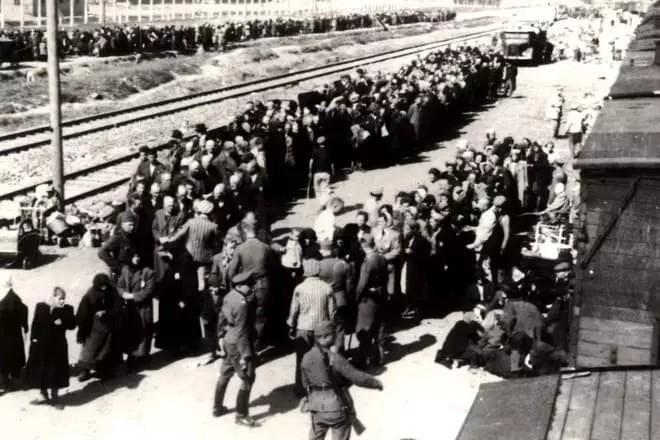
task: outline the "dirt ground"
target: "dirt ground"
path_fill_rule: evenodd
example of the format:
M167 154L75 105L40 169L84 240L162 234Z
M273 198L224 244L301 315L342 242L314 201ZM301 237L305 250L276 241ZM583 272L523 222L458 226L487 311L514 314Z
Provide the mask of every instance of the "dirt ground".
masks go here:
M72 439L116 439L122 437L172 439L183 438L196 439L217 437L236 439L304 439L309 429L309 419L297 410L297 403L292 397L294 356L289 355L259 366L252 396L251 411L264 424L261 428L250 430L234 426L232 415L217 419L211 418L211 405L218 364L197 368L198 359L187 359L160 366L157 370L103 384L94 382L82 386L74 378L63 399L69 404L62 413L47 407L32 407L29 402L37 396L35 392L18 392L0 397L0 421L4 426L3 438L20 440L65 438ZM451 440L456 436L475 396L480 383L497 379L481 372L473 373L464 369L451 371L433 363L434 355L449 329L461 316L454 314L444 319L427 321L417 328L397 332L390 361L380 376L385 386L384 392L357 389L353 391L360 417L368 429L360 438L364 440ZM432 150L421 155L415 163L355 174L335 185L335 193L344 198L348 207L364 202L370 189L383 185L386 200L390 200L395 192L425 181L428 168L441 165L454 154L456 140L461 136L476 145L482 142L488 129L495 128L500 138L510 134L516 139L527 137L544 141L550 138L551 122L544 120L545 108L556 85L564 86L568 102L578 99L588 90L607 89L607 78L616 70L606 65L587 65L567 61L550 65L520 69L517 92L514 97L500 101L490 108L467 116L466 124L456 132L447 134L445 141ZM15 289L33 311L36 302L44 298L54 285L60 285L68 291L70 303L76 305L96 272L104 270L93 249L76 251L45 267L30 271L14 271ZM286 218L273 225L276 233L292 226L303 226L311 224L317 205L312 201L303 200L294 204ZM232 408L238 384L232 382L227 397L228 407ZM79 348L70 338L71 361L76 361ZM567 154L566 140L557 140L558 149ZM348 221L355 214L354 210L343 215L341 221Z

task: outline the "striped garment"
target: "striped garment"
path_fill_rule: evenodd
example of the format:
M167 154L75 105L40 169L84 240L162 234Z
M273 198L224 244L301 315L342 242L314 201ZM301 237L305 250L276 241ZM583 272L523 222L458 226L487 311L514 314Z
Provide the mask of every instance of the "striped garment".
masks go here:
M196 263L211 264L215 250L218 231L218 226L212 221L205 216L197 216L187 221L170 239L175 242L185 236L186 238L185 247Z
M295 288L291 304L290 313L287 323L289 327L299 330L312 331L316 324L333 318L335 311L335 303L333 293L331 286L317 277L310 277L305 280Z

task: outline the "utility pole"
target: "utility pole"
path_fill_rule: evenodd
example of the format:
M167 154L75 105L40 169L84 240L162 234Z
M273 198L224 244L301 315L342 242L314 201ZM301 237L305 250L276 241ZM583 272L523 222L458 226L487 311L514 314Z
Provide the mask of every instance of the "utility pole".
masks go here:
M63 205L64 202L64 187L63 158L60 95L60 79L57 38L58 30L58 0L46 0L47 18L47 45L48 67L50 122L52 134L51 144L53 149L52 178L54 189Z

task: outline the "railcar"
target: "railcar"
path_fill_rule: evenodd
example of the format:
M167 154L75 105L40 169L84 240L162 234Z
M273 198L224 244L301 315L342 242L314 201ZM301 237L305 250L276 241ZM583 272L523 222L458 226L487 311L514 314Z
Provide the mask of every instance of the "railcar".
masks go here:
M644 19L626 53L618 76L574 166L580 170L581 192L579 223L581 234L573 324L571 332L571 349L576 365L584 367L619 365L658 365L658 350L660 343L660 65L660 13L652 11Z

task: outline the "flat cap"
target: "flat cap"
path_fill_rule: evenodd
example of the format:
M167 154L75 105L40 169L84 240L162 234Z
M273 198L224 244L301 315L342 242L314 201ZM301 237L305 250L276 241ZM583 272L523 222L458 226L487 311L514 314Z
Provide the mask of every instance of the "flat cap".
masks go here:
M237 285L241 285L250 284L252 283L254 279L253 275L251 271L245 271L237 274L232 278L232 284L236 286Z
M572 266L570 262L564 261L559 263L554 266L554 271L557 272L563 272L572 270Z
M213 212L214 207L213 203L207 200L200 200L196 208L199 213L207 215Z
M384 191L382 187L378 188L377 188L370 191L370 195L375 196L382 196Z
M328 320L324 321L318 323L314 325L313 332L314 330L314 336L318 337L333 334L335 333L335 325L333 321Z
M319 261L314 259L307 259L303 261L303 273L305 277L315 277L319 276L321 268Z
M122 223L135 223L139 220L136 214L129 210L122 212Z

